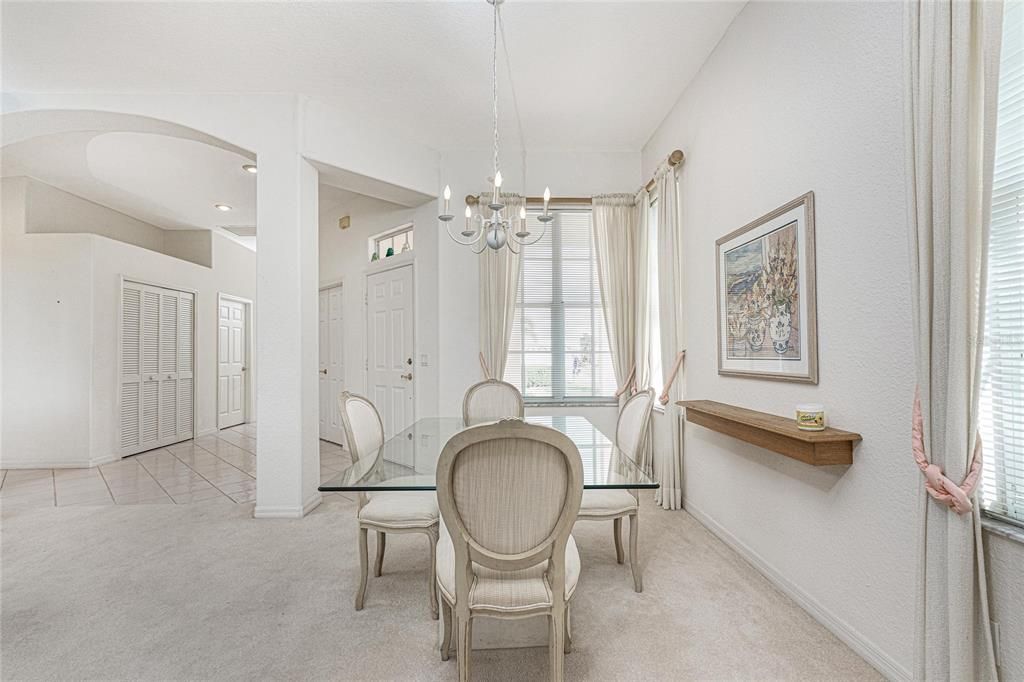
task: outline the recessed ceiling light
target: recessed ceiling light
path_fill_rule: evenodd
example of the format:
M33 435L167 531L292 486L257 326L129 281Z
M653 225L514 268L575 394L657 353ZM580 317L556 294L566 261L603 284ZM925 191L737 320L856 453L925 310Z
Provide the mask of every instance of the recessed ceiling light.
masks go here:
M232 207L228 205L219 203L214 205L216 209L217 209L224 212L231 211Z
M258 170L256 165L252 164L246 164L242 165L242 169L251 174L256 174Z

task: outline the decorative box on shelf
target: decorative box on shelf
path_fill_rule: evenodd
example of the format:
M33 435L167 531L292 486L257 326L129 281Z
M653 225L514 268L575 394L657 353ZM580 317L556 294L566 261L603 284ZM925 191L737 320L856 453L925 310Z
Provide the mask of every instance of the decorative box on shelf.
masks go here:
M687 421L815 466L840 465L852 465L854 445L863 439L859 434L829 427L819 431L801 430L794 419L756 411L713 401L701 400L678 401L686 410Z

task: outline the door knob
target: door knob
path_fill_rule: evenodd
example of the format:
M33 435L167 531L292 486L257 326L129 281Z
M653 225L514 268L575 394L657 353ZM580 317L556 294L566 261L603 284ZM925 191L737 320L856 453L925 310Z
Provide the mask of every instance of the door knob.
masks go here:
M328 370L326 369L322 369L321 368L320 373L326 375L328 374Z
M411 381L413 377L413 375L410 371L409 373L400 375L400 378Z

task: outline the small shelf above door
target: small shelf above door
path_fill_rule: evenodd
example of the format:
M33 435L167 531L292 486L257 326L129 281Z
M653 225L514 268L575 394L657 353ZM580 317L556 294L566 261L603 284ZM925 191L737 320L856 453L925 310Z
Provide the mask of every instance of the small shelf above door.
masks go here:
M795 420L713 401L701 400L687 400L676 403L685 408L687 421L764 448L814 466L841 465L852 465L854 445L862 440L861 434L830 428L820 431L809 431L798 429Z

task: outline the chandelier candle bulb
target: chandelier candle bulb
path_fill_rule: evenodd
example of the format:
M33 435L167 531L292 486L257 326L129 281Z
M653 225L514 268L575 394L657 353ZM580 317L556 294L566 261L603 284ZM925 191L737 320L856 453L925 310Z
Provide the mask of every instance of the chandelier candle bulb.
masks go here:
M798 428L802 430L811 431L823 431L825 428L825 415L824 406L821 404L805 403L796 405L796 419Z
M444 209L443 213L448 215L449 211L449 204L451 196L451 191L450 186L446 184L443 192L444 204Z

